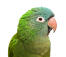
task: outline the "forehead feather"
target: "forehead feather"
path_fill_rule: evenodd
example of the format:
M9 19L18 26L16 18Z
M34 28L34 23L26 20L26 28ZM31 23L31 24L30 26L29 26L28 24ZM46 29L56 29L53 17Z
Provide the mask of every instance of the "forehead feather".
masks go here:
M27 11L21 18L24 18L22 19L27 18L28 18L36 16L41 16L45 18L45 20L46 20L51 17L55 15L53 13L50 9L43 7L35 7L37 8L32 8L32 9Z

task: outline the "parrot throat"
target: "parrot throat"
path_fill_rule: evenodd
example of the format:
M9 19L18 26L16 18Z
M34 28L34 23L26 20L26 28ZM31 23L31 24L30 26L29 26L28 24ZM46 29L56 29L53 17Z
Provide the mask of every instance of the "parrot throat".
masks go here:
M48 37L44 37L46 38L42 37L41 38L39 37L37 38L35 38L31 40L27 40L23 41L23 45L25 50L30 53L39 55L43 55L49 50L50 46L50 42Z
M30 38L32 37L27 38L29 37L22 39L21 37L20 40L22 41L25 51L30 53L33 54L42 55L42 56L49 50L50 46L50 44L49 37L44 35L44 36L39 35L37 36Z

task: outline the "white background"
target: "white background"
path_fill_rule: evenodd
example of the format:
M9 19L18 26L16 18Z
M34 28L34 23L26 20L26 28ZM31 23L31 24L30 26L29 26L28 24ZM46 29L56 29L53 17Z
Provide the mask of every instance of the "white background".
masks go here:
M0 57L8 57L8 45L12 36L17 32L17 26L19 19L23 13L24 14L28 9L30 9L34 7L41 7L39 6L47 7L51 9L53 9L51 10L55 13L55 17L57 22L57 29L55 33L54 34L52 30L49 36L51 41L51 57L66 57L66 1L64 0L0 0Z

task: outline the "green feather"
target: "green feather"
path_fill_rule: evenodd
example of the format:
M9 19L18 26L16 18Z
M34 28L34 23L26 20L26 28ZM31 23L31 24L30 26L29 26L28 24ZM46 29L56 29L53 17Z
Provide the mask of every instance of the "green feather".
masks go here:
M21 17L19 21L18 28L17 27L17 32L12 38L9 45L8 53L8 57L50 57L50 42L49 38L47 34L48 34L48 19L53 16L54 16L54 15L50 9L41 7L36 7L38 8L33 8L30 10L29 10L22 16ZM44 18L45 20L45 22L41 23L42 22L37 22L36 20L39 16L40 18L40 16Z

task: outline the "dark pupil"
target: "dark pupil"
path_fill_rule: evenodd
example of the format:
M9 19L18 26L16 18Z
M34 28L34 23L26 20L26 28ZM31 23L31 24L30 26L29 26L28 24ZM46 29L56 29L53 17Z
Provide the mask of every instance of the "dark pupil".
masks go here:
M39 18L40 21L42 21L42 18Z

